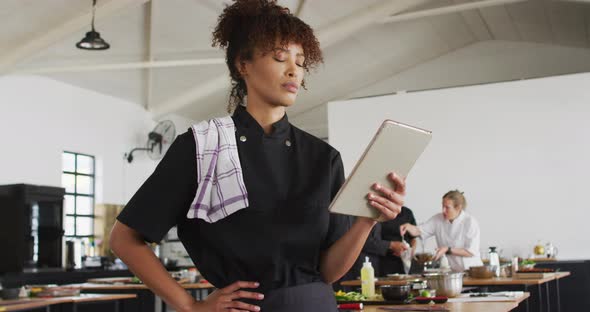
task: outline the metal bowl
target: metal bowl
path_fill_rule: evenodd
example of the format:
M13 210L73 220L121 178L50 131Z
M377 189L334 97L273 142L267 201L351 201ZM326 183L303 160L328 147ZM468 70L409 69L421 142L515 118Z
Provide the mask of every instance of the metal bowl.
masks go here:
M499 271L499 277L511 277L512 275L512 268L511 264L504 264L500 266Z
M410 292L410 285L385 285L380 287L382 296L385 300L396 301L408 299L407 298Z
M5 288L0 290L0 296L3 300L7 300L16 299L19 297L20 289L21 288Z
M434 256L432 253L416 253L415 256L416 260L418 264L424 264L432 260Z
M469 276L473 278L480 279L485 279L494 277L495 266L489 266L485 265L487 266L473 266L469 268Z
M387 279L392 280L405 280L409 278L409 275L405 274L393 273L395 274L388 274L386 275Z
M450 272L446 273L435 273L423 274L427 280L429 288L436 289L437 295L442 296L451 297L455 297L461 293L463 285L463 272L453 273L455 272Z
M423 279L413 279L415 280L411 280L407 281L407 282L410 287L410 294L415 297L420 296L420 292L423 290L427 289L428 287L427 281Z

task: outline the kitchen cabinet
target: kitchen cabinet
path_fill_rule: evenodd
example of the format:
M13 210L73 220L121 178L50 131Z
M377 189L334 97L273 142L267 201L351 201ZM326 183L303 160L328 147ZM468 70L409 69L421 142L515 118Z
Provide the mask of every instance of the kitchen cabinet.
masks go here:
M572 274L566 278L559 280L561 312L576 311L590 311L590 260L560 260L553 262L539 262L535 267L559 269L561 271L568 271ZM552 304L551 311L557 311L556 300L552 300Z

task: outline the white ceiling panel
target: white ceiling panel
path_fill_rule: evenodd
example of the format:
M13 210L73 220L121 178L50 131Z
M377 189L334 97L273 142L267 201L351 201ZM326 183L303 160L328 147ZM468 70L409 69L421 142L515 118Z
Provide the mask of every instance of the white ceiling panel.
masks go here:
M542 43L562 47L590 47L590 2L552 1L531 0L521 2L384 24L375 23L357 30L324 50L326 64L307 78L309 91L302 93L297 104L289 113L293 116L316 108L329 100L344 98L358 90L412 70L420 65L472 45L500 40L518 43ZM54 41L48 43L9 68L8 72L22 70L32 71L50 68L63 71L74 66L109 64L115 66L126 66L146 61L150 54L155 62L224 58L223 52L211 46L211 33L220 13L229 0L154 0L150 2L126 0L130 4L96 19L96 28L112 47L105 51L83 51L74 47L90 27L90 18L86 26L74 29ZM151 94L150 109L162 109L180 95L188 94L219 77L228 76L224 64L215 65L187 66L129 70L98 70L48 74L47 76L67 83L128 100L142 106L146 106L146 98ZM0 65L7 54L21 49L23 44L50 32L69 20L89 14L92 0L2 0L0 4ZM280 4L288 6L294 13L302 2L301 18L317 30L334 27L334 22L345 18L353 20L360 12L388 0L279 0ZM186 106L179 105L171 111L191 119L199 119L224 114L229 84L220 84L212 94L186 102ZM535 64L535 51L531 50L528 62L525 53L518 57L519 69L498 69L493 78L527 75L527 71L536 72L531 64ZM405 13L483 0L425 0ZM544 74L563 73L580 67L568 64L568 54L572 51L564 48L563 60L545 68ZM495 45L485 45L476 50L483 61L498 51L486 51L485 47L493 49ZM98 0L98 6L112 4L117 0ZM151 24L151 52L148 46ZM148 93L148 80L152 86ZM432 74L444 76L444 72ZM150 6L152 18L148 14Z
M494 7L484 8L480 10L482 16L486 21L494 39L497 40L505 40L520 41L521 38L516 28L512 18L509 13L507 9L503 6Z

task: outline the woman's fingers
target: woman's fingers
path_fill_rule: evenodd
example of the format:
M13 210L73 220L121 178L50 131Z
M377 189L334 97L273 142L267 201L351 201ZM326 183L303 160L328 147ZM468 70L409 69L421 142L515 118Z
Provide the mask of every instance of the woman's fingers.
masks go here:
M370 204L381 212L381 216L379 217L378 221L390 220L396 217L401 211L401 209L404 204L404 200L406 188L405 178L401 177L393 172L387 175L393 186L393 188L386 187L378 183L373 184L372 187L378 194L370 193L366 196ZM405 235L405 232L401 233Z
M379 204L397 215L401 212L401 209L402 205L398 203L378 195L373 193L369 193L368 195L368 199L375 202L379 203Z
M236 281L230 285L222 289L221 288L221 293L226 294L230 294L235 292L243 288L257 288L259 285L259 283L255 282L240 281Z
M395 204L400 206L400 210L404 203L404 195L400 195L399 193L393 193L388 197L388 201L389 200Z
M260 311L260 307L259 307L255 305L248 304L238 301L231 301L230 303L229 301L225 307L227 309L233 309L237 311Z
M377 201L378 200L375 196L371 196L375 199L371 199L369 202L372 206L379 210L382 216L380 219L390 220L395 218L399 213L399 210L395 210L385 206L385 205Z
M251 292L240 290L229 294L229 296L230 300L234 300L240 298L245 298L249 299L262 300L264 297L264 295L260 293Z
M243 290L241 289L255 288L259 287L259 283L246 281L237 281L226 287L215 291L204 300L207 311L211 310L216 311L260 311L260 307L239 301L239 299L244 299L263 300L264 294Z
M406 191L406 177L402 177L395 173L396 172L391 172L388 176L391 182L392 181L393 183L395 192L402 195L405 195Z
M404 202L404 195L396 192L389 188L383 186L377 183L373 184L373 189L381 194L382 197L392 202L397 205L402 206L403 206Z

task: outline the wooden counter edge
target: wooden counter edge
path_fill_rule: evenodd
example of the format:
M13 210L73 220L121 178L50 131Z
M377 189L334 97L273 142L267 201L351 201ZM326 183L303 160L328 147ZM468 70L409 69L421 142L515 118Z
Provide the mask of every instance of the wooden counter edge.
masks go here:
M81 284L71 284L66 286L79 287L82 291L103 290L144 290L149 289L146 285L142 284L113 284L113 285L97 283L83 283ZM208 283L187 283L179 285L187 289L211 289L215 288L212 284Z
M565 271L561 272L556 272L551 276L541 279L524 279L502 278L478 279L468 277L464 277L463 282L463 286L474 286L497 285L534 285L543 284L552 281L556 279L560 279L571 275L571 272ZM377 280L375 283L376 286L389 285L402 285L406 283L406 281L390 280ZM360 286L360 280L350 280L339 283L343 286Z
M133 299L138 297L134 294L82 294L79 296L57 297L49 298L35 298L6 301L12 304L4 305L0 301L0 311L17 311L21 310L39 308L65 303L97 302L104 301L110 301L126 299ZM22 301L22 303L14 303L17 301Z

